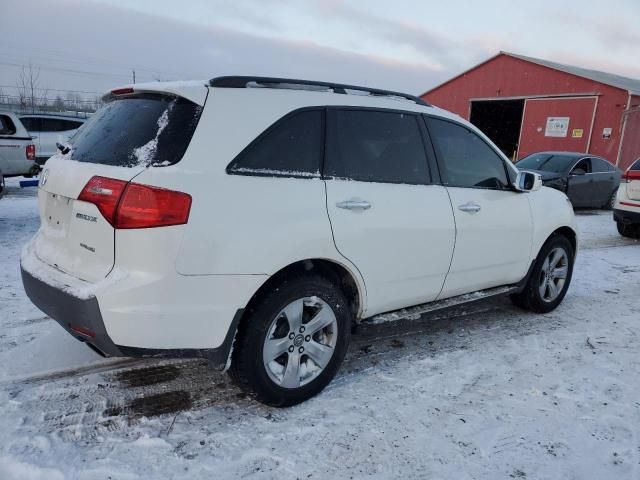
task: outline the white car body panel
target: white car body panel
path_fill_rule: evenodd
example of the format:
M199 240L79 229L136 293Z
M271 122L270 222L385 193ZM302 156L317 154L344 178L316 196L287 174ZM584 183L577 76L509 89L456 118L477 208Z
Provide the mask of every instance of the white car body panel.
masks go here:
M42 174L38 193L41 225L35 239L34 251L38 257L64 272L90 282L97 281L105 277L114 266L114 229L106 220L95 205L77 199L83 188L94 175L129 181L143 170L143 167L125 168L72 161L59 155L53 157L48 161Z
M621 198L627 197L630 200L636 201L640 201L640 180L632 180L627 183L622 183L619 190L621 190L620 194L619 194Z
M575 236L576 240L575 246L576 250L573 254L577 254L578 236L578 232L576 218L570 201L564 193L552 188L546 187L542 187L540 190L527 193L531 209L532 222L534 226L532 240L532 245L530 261L534 261L543 245L552 233L562 228L569 228Z
M640 168L640 158L629 168L634 170L633 171L635 175L631 178L624 179L621 183L618 190L616 199L614 209L632 213L633 214L640 214L640 180L636 176Z
M532 242L533 226L527 193L483 189L448 187L455 218L456 228L455 251L449 272L440 299L501 285L516 283L524 277L528 270ZM468 204L476 205L481 208L477 213L462 211L460 207Z
M435 300L441 290L451 262L455 237L455 227L451 213L451 206L446 188L438 185L410 185L375 183L332 179L327 181L327 205L336 245L339 252L356 265L365 280L368 298L364 315L369 316L379 313ZM351 210L340 208L336 204L350 200L366 200L372 207L366 210Z
M69 140L77 130L77 129L54 132L48 132L44 131L38 132L33 132L34 139L37 143L37 147L38 157L42 157L49 158L56 154L58 150L56 145L57 143L64 144L68 143Z

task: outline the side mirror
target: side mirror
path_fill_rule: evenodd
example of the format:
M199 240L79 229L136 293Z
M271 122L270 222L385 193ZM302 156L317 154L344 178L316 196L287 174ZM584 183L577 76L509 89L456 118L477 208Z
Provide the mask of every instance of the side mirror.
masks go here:
M578 176L585 175L586 173L586 171L582 169L578 168L575 168L571 173L572 176Z
M517 191L526 192L531 191L535 191L539 190L542 186L542 179L541 175L536 173L524 171L520 171L517 175L514 183L514 187Z

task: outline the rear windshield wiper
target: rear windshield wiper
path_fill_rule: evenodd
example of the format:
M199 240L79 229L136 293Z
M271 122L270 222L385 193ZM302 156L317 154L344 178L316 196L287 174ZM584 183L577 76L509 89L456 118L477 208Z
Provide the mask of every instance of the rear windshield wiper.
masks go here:
M61 142L56 142L56 146L64 156L65 155L71 150L71 147L69 145L60 143Z

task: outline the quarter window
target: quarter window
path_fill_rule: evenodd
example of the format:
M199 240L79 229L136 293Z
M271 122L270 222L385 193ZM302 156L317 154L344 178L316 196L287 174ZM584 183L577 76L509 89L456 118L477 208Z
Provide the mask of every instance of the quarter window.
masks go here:
M592 158L592 169L593 173L599 173L613 171L613 166L608 162L602 159L598 158Z
M322 139L322 110L303 110L289 115L274 124L248 146L230 163L227 169L228 173L245 175L315 177L319 176L323 150Z
M417 184L427 184L429 180L428 164L417 116L413 114L367 110L330 110L327 127L328 137L324 176L371 182Z
M448 121L427 117L429 131L443 170L444 183L449 186L456 187L504 189L508 187L508 182L506 170L503 159L482 139L475 133L461 125Z

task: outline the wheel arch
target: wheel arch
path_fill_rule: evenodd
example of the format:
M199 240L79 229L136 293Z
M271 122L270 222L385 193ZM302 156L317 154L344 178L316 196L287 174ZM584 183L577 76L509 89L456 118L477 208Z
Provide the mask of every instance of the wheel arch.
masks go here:
M347 266L332 259L320 258L310 258L291 263L281 268L268 278L256 291L252 296L246 306L245 311L249 310L256 301L284 280L288 278L313 274L321 275L338 285L346 296L350 303L350 308L356 321L362 318L365 306L366 294L364 283L360 277Z
M567 238L571 244L573 251L574 259L577 253L577 232L569 226L562 226L553 231L547 238L540 247L538 251L538 255L543 245L551 238L558 235L563 236Z

